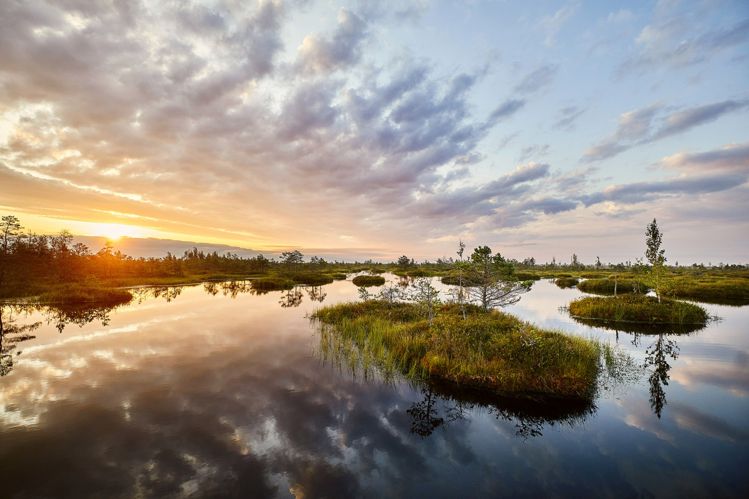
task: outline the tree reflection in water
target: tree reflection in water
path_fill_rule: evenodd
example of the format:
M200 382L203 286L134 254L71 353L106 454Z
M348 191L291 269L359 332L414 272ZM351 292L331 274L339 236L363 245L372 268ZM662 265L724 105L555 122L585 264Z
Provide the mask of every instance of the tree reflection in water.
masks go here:
M40 327L41 321L23 325L17 325L15 315L23 310L11 305L0 305L0 376L4 376L8 374L13 370L14 364L14 355L20 355L21 351L17 349L19 343L36 338L29 333Z
M649 378L650 402L651 407L655 414L660 418L664 407L667 403L666 394L663 387L667 385L670 378L669 373L671 367L668 362L668 358L677 359L679 352L679 348L675 340L668 339L664 334L659 334L657 340L646 349L646 355L644 367L653 369L652 373Z
M290 308L297 307L302 304L303 296L303 292L297 287L295 287L282 293L279 302L282 308Z
M311 301L316 302L322 303L325 299L327 297L327 293L324 292L322 286L311 286L307 287L307 295Z

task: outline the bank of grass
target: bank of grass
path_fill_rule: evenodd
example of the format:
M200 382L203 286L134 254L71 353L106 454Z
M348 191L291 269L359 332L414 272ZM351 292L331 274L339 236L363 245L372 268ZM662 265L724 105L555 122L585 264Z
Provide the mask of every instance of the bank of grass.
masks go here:
M710 303L730 305L749 305L749 279L741 278L689 279L683 278L681 279L675 279L670 283L667 292L669 296L703 302Z
M381 276L369 275L361 275L356 277L352 280L353 284L360 287L380 286L385 284L385 278Z
M574 277L558 277L554 282L558 287L563 288L570 288L575 286L579 284L579 279Z
M510 315L497 311L485 312L471 305L464 320L459 306L453 305L440 306L432 323L423 318L420 308L415 304L368 301L335 305L320 309L313 316L327 331L351 342L368 358L382 367L400 372L411 377L451 383L467 389L477 389L501 395L537 397L590 399L594 394L599 367L600 346L595 342L537 328Z
M645 284L631 279L588 279L581 282L576 286L578 290L588 293L604 295L614 295L616 289L616 294L637 293L646 293L649 289Z
M578 299L570 303L569 308L570 315L576 318L611 323L634 323L656 326L680 325L678 326L696 325L703 326L707 324L709 317L705 309L695 304L663 298L660 303L656 297L636 294L626 294L621 296L611 297L586 297Z
M92 304L113 306L128 303L132 300L133 296L127 289L113 288L107 288L89 284L66 284L54 288L39 294L34 301L44 304L69 305L88 304Z
M251 282L252 288L258 291L267 291L286 290L291 289L295 286L295 282L293 280L283 277L273 276L275 277L265 277L254 279Z

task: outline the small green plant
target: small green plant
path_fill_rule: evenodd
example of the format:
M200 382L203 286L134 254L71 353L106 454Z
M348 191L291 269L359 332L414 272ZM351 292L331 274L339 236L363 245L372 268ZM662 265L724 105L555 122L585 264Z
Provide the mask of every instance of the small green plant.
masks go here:
M380 276L366 275L361 275L356 277L352 280L353 284L359 287L380 286L385 284L385 278Z

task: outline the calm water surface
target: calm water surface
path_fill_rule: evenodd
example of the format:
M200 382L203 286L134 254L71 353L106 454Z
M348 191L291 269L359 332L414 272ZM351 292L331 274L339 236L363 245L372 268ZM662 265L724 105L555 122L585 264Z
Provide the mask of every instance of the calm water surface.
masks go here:
M560 308L582 293L543 281L508 311L540 325L611 343L631 358L625 379L605 383L593 406L540 411L497 400L489 404L463 397L452 397L397 379L389 382L355 373L322 355L319 334L304 316L319 306L357 298L356 287L345 281L318 288L254 295L241 286L211 285L140 292L138 299L126 307L65 315L54 311L3 311L5 328L42 323L26 332L6 336L5 347L16 345L4 358L0 389L0 497L375 497L580 496L749 497L749 307L705 306L723 319L688 335L637 335L575 324Z

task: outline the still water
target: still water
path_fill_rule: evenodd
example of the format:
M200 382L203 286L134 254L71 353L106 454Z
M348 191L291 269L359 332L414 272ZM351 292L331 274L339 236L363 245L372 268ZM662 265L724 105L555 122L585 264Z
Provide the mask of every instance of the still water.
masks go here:
M593 406L543 411L502 401L487 402L433 391L428 387L353 373L342 363L323 355L319 334L305 316L321 305L356 299L357 288L345 280L327 286L255 295L243 284L211 284L178 288L141 290L130 306L90 311L3 310L6 348L0 380L0 497L375 497L582 496L749 497L749 307L705 306L722 319L687 335L624 333L577 324L560 308L582 293L542 281L507 311L539 325L611 343L632 362L625 377L602 386Z

